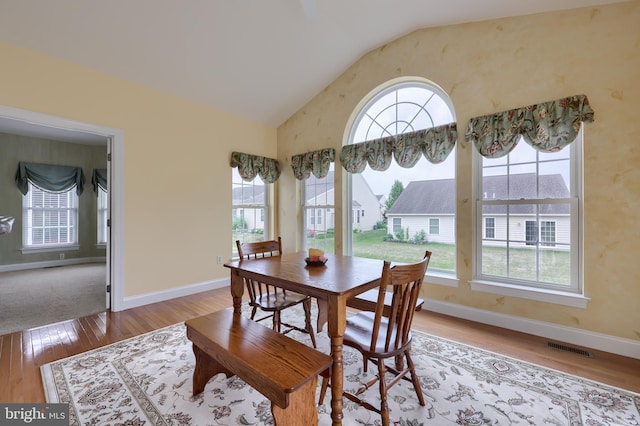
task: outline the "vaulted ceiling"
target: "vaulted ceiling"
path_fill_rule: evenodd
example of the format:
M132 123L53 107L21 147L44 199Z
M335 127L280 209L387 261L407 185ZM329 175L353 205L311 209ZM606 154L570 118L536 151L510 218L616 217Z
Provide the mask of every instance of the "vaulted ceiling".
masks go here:
M281 124L363 55L399 37L421 28L611 3L618 0L362 0L53 0L1 0L0 5L0 40L50 55L165 92L199 102L275 127Z

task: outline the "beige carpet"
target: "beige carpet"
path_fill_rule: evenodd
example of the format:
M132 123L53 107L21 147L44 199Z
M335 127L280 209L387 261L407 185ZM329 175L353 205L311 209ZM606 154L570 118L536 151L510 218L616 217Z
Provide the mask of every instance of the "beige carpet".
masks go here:
M0 272L0 335L93 314L106 310L105 294L106 266L103 262L83 264L22 271Z

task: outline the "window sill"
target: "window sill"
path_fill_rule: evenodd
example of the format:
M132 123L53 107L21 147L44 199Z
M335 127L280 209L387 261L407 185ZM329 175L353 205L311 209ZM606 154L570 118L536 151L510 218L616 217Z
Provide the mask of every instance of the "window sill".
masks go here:
M75 244L59 246L49 246L27 247L21 247L21 254L31 254L53 252L68 251L72 251L79 250L79 245Z
M577 308L586 309L589 298L583 295L545 289L537 289L527 288L501 283L488 281L472 280L470 283L472 291L477 291L532 300Z
M457 288L459 284L459 280L452 274L441 272L428 271L425 277L424 282L428 284L434 284L444 286Z

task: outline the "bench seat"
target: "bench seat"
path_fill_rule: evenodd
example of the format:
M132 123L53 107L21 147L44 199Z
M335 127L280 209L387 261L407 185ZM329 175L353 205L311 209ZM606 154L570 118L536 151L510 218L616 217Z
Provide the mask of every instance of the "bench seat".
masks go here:
M317 424L317 411L315 401L317 378L319 374L330 368L332 361L331 357L289 337L279 333L239 314L235 314L230 310L223 310L186 321L187 337L192 341L196 362L193 378L193 396L202 392L210 378L221 372L228 377L236 375L271 401L272 414L277 425Z

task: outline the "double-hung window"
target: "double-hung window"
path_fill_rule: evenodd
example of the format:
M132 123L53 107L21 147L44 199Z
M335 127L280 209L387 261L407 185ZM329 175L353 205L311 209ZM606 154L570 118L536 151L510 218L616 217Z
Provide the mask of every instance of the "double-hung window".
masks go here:
M585 94L568 97L470 119L465 138L476 146L474 183L475 245L474 278L471 283L472 290L483 291L575 307L585 307L588 300L584 295L582 280L582 226L583 182L582 165L583 123L593 121L594 113Z
M236 240L240 240L243 243L265 240L265 235L269 235L269 192L270 184L265 184L258 175L252 181L248 182L242 179L237 168L232 168L232 250L233 256L238 256Z
M73 246L78 244L78 198L75 185L66 191L55 192L43 190L29 182L27 194L23 196L23 245L25 249L43 249Z
M334 162L329 165L329 170L326 176L322 178L318 178L312 174L308 178L304 180L302 200L303 200L304 226L304 239L303 246L305 250L312 247L321 249L327 253L334 253L335 204L334 203Z
M107 243L107 228L108 211L107 202L107 193L102 187L98 186L97 203L97 245L103 245Z
M542 292L548 290L579 294L582 290L580 278L580 244L581 174L580 153L582 142L582 132L574 142L559 151L549 153L538 151L521 139L508 155L498 158L478 157L477 194L483 194L476 200L477 247L476 252L477 280Z

